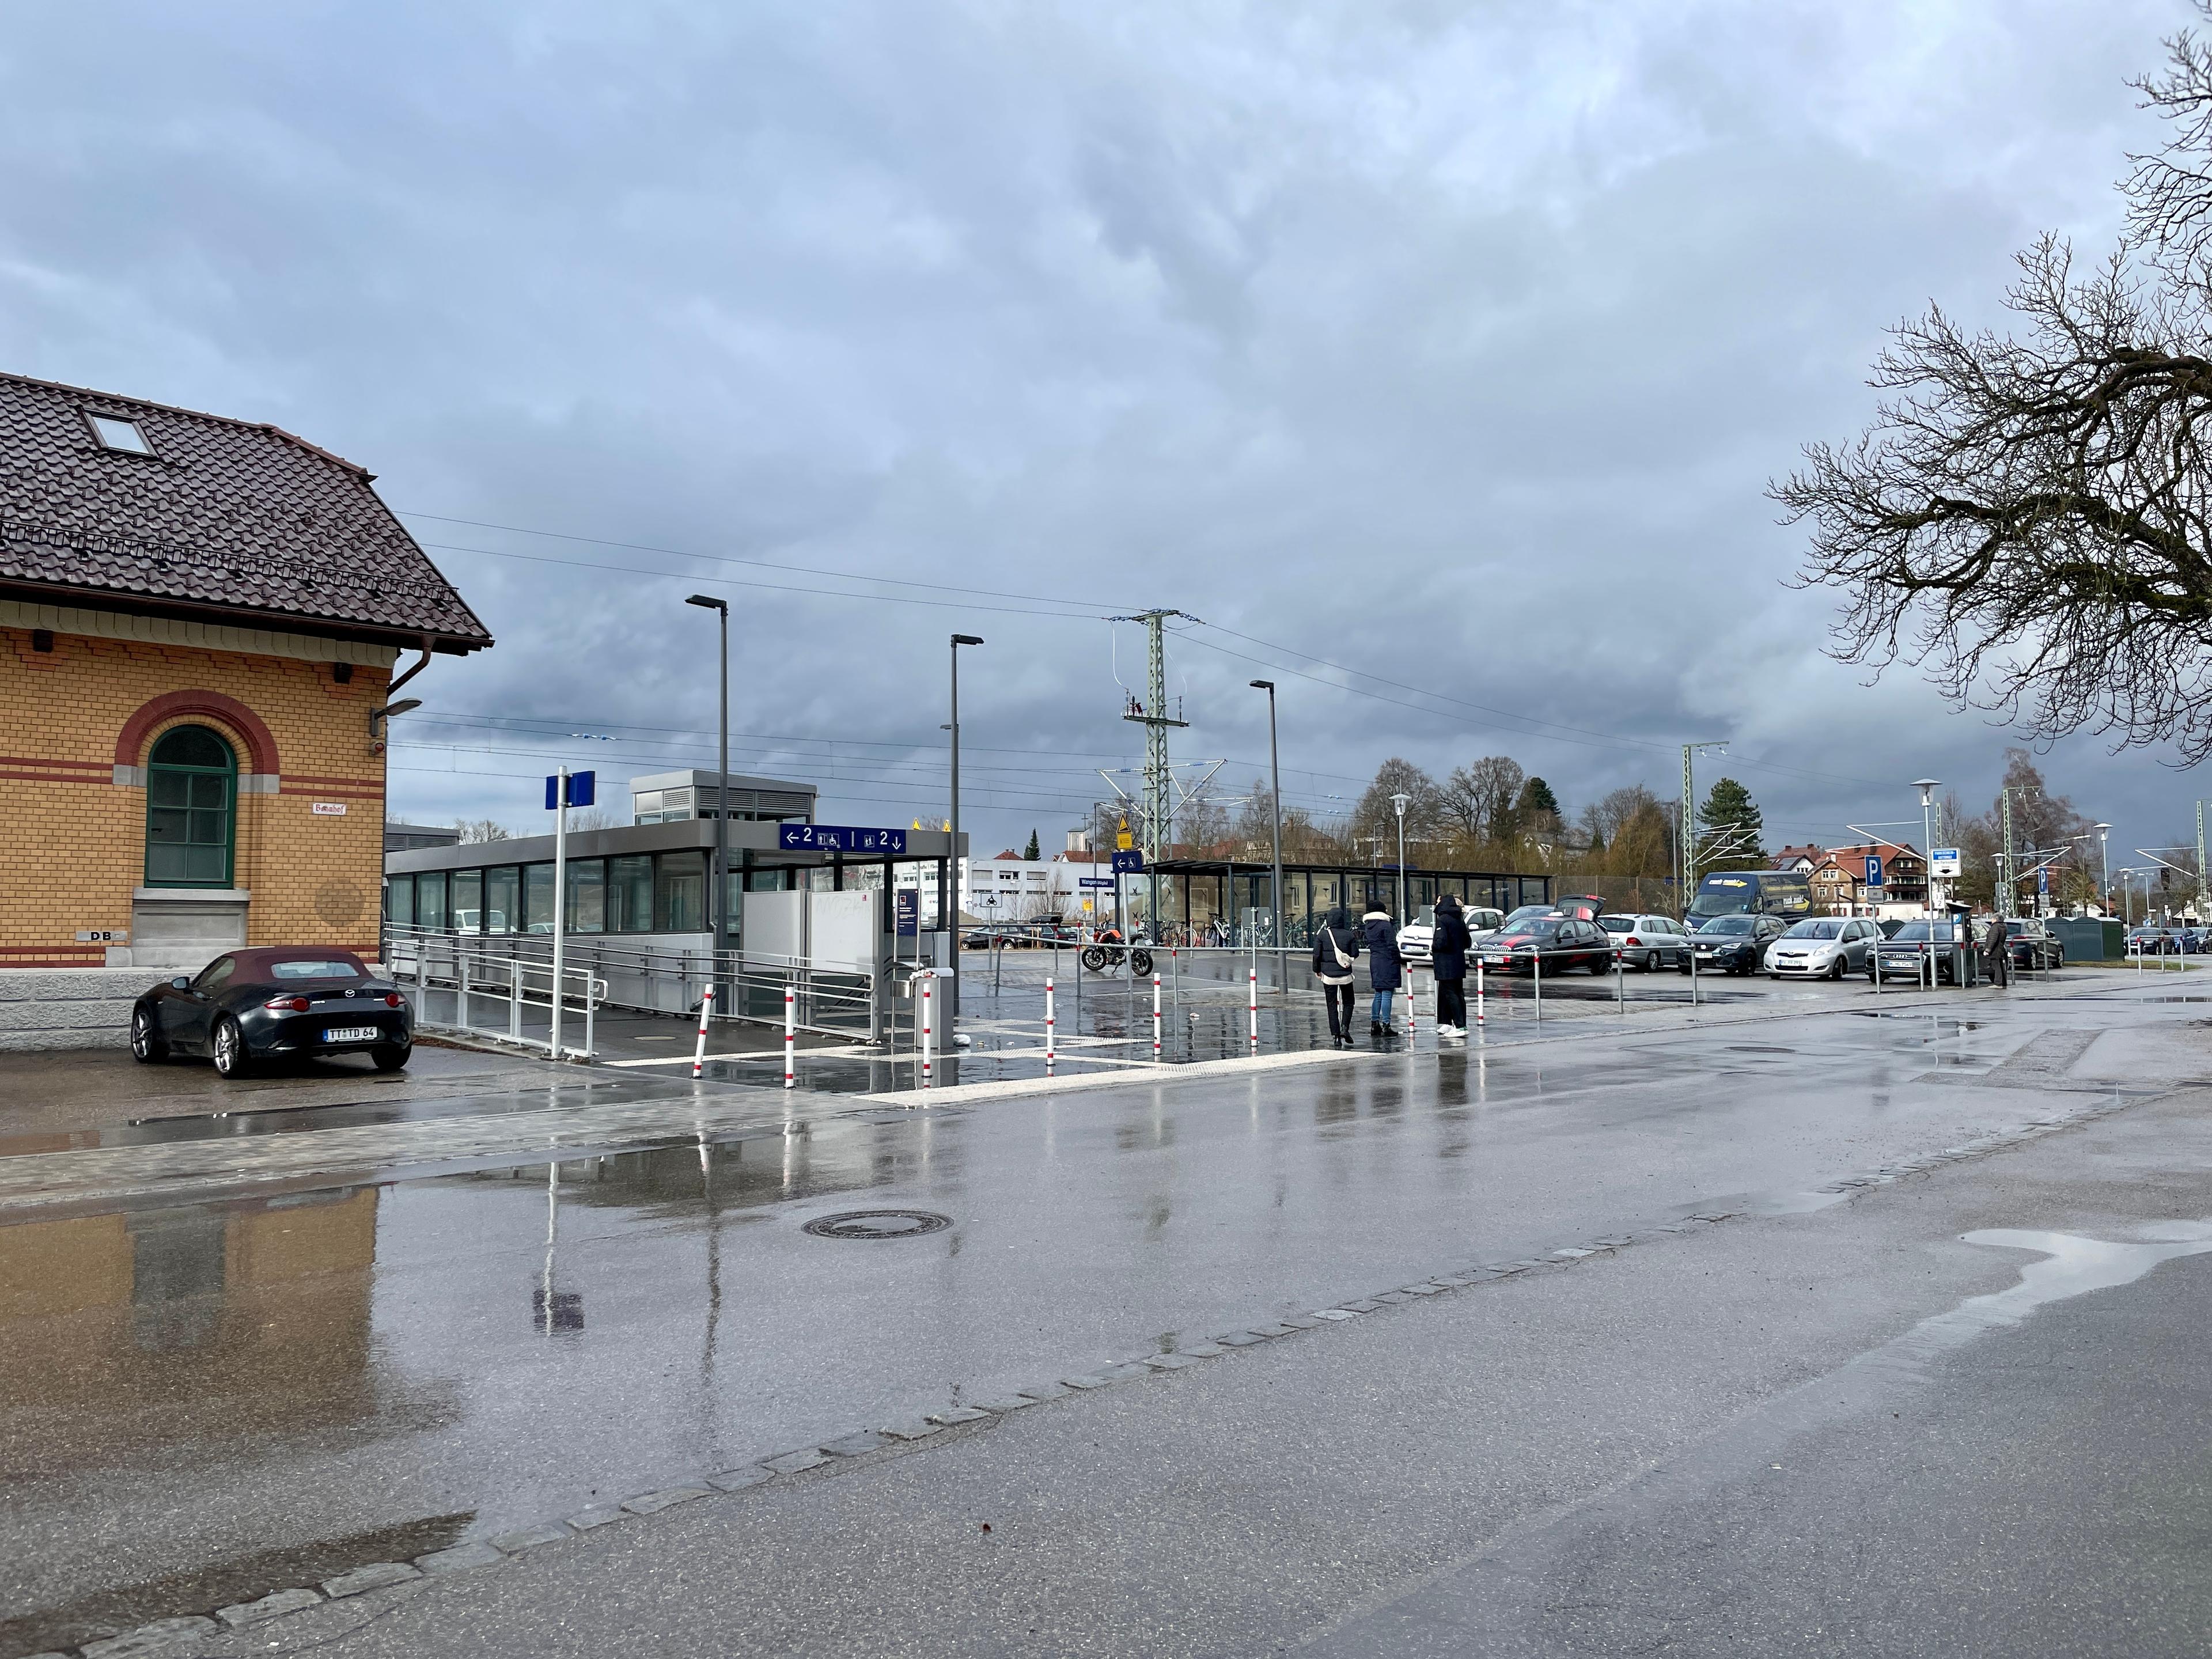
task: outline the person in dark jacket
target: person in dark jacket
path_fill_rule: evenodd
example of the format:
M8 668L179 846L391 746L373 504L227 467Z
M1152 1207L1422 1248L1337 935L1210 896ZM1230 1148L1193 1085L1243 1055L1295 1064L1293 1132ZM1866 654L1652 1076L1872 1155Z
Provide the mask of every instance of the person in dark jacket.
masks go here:
M1389 914L1372 902L1360 921L1364 944L1370 957L1369 976L1373 996L1370 1015L1370 1036L1390 1036L1394 994L1401 983L1403 959L1398 945L1396 924Z
M1334 1047L1351 1044L1353 1001L1352 976L1361 945L1362 933L1352 926L1348 912L1341 906L1330 909L1316 937L1311 967L1322 985Z
M1466 956L1473 942L1459 899L1447 892L1437 902L1431 939L1431 969L1437 983L1437 1027L1439 1036L1465 1036L1467 1022L1464 983L1467 970Z

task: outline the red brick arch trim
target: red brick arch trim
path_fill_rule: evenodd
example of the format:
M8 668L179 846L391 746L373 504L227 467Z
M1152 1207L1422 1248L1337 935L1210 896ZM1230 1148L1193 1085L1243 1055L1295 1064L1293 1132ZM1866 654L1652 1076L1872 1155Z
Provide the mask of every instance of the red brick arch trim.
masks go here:
M241 771L270 775L280 771L276 743L266 724L248 706L224 694L210 690L184 690L164 694L146 702L125 722L116 742L114 764L132 769L144 764L143 755L149 734L162 723L179 717L204 716L219 720L244 739L251 764L240 767Z

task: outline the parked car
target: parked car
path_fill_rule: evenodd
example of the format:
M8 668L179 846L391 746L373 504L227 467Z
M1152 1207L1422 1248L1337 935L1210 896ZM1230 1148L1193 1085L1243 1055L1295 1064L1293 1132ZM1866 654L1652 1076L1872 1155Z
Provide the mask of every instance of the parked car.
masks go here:
M1598 917L1599 924L1612 936L1623 967L1652 971L1661 966L1681 966L1692 948L1689 934L1672 918L1653 915L1607 914Z
M2156 955L2177 955L2185 953L2186 941L2179 931L2158 927L2139 927L2128 935L2126 952L2130 957Z
M155 1063L173 1054L207 1054L224 1077L237 1077L270 1060L367 1052L378 1071L397 1071L407 1064L412 1050L412 1011L395 982L373 977L356 955L346 951L307 945L246 948L219 955L197 975L179 975L147 991L135 1003L130 1027L132 1054L142 1063Z
M1548 914L1522 924L1503 927L1480 947L1479 957L1486 971L1534 974L1539 958L1547 975L1570 972L1579 967L1596 975L1610 972L1613 963L1612 937L1595 922Z
M1697 968L1708 971L1722 971L1732 975L1748 975L1761 967L1766 950L1784 932L1785 921L1771 915L1737 915L1714 916L1689 936ZM1686 960L1680 966L1684 973L1691 971L1691 963Z
M1857 918L1814 917L1796 921L1767 949L1764 966L1771 980L1788 976L1820 976L1839 980L1847 974L1868 971L1869 954L1881 939L1881 929L1873 920Z
M1954 982L1954 924L1948 921L1906 922L1893 938L1884 942L1876 953L1877 967L1872 971L1883 980L1893 978L1921 979L1928 956L1934 956L1938 983ZM1969 983L1979 972L1973 965L1978 949L1971 940L1966 941Z
M2040 970L2060 968L2064 965L2064 951L2063 943L2042 920L2033 918L2008 919L2005 925L2013 963L2018 969Z

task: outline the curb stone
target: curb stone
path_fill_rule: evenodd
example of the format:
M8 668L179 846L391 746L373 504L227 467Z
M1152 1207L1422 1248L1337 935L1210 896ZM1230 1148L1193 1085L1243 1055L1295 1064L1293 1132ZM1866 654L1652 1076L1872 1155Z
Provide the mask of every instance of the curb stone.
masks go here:
M422 1577L420 1571L407 1563L388 1562L367 1565L322 1582L320 1588L326 1597L336 1600Z
M277 1590L251 1602L232 1605L217 1609L215 1617L233 1629L249 1627L289 1613L323 1604L325 1597L313 1589L296 1588Z

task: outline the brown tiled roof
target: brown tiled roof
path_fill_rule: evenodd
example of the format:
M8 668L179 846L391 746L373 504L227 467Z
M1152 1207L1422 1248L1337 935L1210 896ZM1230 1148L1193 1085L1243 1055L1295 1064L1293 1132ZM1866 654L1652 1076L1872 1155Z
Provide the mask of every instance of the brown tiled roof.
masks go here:
M273 628L300 627L412 645L428 635L440 650L461 653L492 643L484 626L371 489L372 473L271 425L239 421L0 373L0 588L48 603L116 606ZM88 423L90 413L133 420L155 452L151 457L104 448Z

